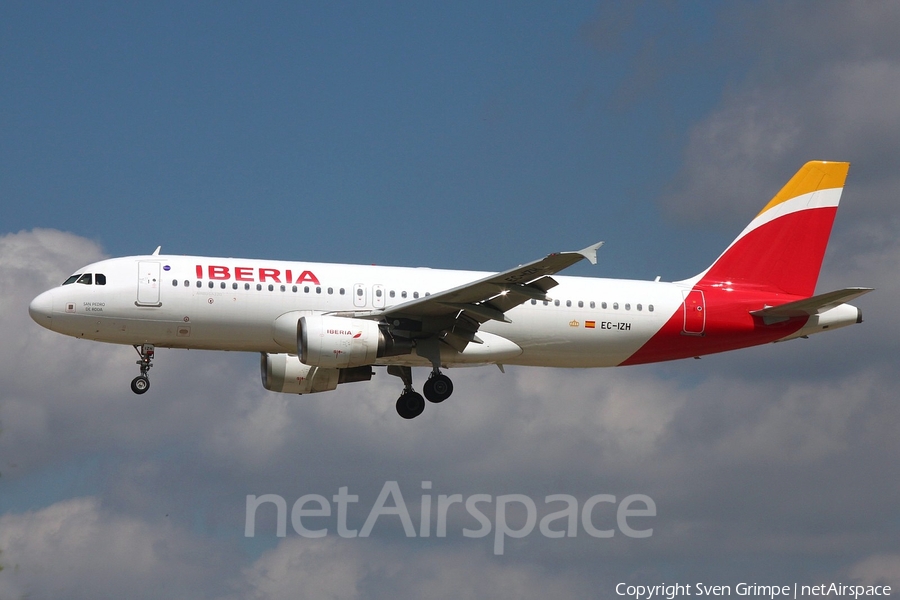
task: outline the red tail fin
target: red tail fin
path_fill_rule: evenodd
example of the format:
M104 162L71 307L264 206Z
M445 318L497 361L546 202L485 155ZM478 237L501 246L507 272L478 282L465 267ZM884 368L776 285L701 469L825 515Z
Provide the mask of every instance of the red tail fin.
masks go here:
M850 163L814 161L805 164L753 220L716 261L692 281L704 285L726 284L730 287L743 287L767 290L805 297L813 294Z

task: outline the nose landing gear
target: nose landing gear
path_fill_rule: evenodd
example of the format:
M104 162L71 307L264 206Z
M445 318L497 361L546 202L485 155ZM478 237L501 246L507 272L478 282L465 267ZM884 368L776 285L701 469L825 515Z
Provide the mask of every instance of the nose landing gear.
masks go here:
M141 359L135 362L140 366L140 375L132 380L131 385L132 391L136 394L143 394L149 389L150 385L148 373L152 366L152 362L155 352L154 346L150 344L145 344L139 347L135 345L134 347Z

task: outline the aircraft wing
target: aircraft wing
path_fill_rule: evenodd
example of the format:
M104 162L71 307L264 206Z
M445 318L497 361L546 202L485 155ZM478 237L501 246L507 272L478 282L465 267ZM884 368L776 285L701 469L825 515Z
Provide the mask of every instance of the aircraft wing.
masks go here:
M453 313L465 310L482 322L492 319L506 322L510 321L502 313L531 299L547 300L546 292L558 284L550 276L586 258L593 264L597 262L596 253L603 241L576 252L563 252L551 254L542 259L448 290L387 308L381 313L385 316L401 315L406 317L421 316L432 316Z
M440 333L444 341L461 351L468 342L481 343L475 334L481 323L491 320L510 322L504 313L532 299L548 300L547 291L559 284L550 276L584 259L588 259L593 264L597 263L596 251L604 242L600 242L578 251L553 253L543 258L460 286L379 310L353 313L355 318L388 318L409 320L416 324L409 328L426 336Z

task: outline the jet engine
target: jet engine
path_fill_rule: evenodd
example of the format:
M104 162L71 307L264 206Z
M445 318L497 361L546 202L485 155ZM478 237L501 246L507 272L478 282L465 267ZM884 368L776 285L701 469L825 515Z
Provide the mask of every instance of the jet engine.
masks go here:
M370 380L373 374L372 369L367 366L342 369L317 367L303 364L296 355L282 354L270 354L262 353L260 362L262 384L265 389L276 392L302 394L321 392L334 390L338 384Z
M360 319L319 315L300 317L298 325L298 348L300 361L309 366L332 368L348 368L374 364L378 358L412 353L411 339L394 337L386 328L375 321Z

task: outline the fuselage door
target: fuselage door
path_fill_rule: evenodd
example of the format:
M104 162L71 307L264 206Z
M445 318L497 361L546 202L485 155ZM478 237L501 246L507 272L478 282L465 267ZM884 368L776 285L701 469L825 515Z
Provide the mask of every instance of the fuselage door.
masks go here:
M366 290L366 285L359 283L353 285L353 298L354 306L359 308L363 308L367 305Z
M706 311L704 293L700 290L683 290L683 296L684 300L683 305L684 317L683 334L690 335L703 335L705 328L705 315Z
M136 304L142 306L161 306L160 297L160 262L147 262L141 261L139 264L138 285L137 298Z
M383 285L377 284L373 286L373 306L376 308L383 308L385 305L385 294Z

